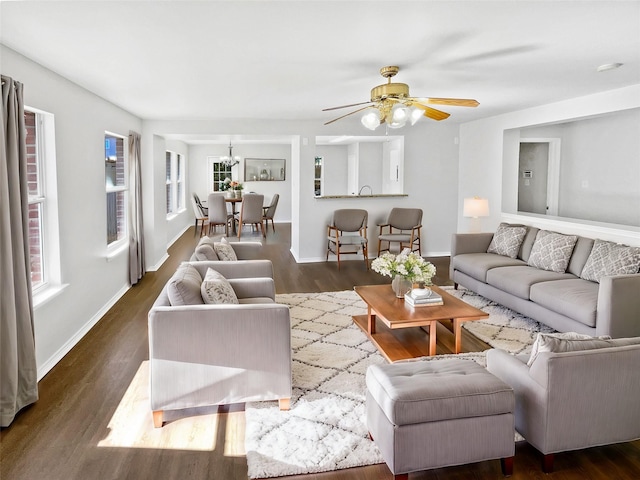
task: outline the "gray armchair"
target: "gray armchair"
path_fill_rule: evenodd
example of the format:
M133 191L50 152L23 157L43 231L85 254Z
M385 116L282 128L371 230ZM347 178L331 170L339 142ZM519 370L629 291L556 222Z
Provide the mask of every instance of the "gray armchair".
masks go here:
M487 355L487 369L514 389L516 400L515 428L529 443L543 454L542 469L546 472L552 472L555 453L635 440L640 438L640 338L608 340L613 347L558 353L540 352L530 368L527 364L528 356L513 356L501 350L488 350Z
M386 224L379 224L378 243L378 256L384 251L390 251L392 244L398 243L400 253L404 248L408 248L412 251L416 251L421 255L421 226L423 212L420 208L391 208ZM382 248L383 242L386 242L386 248Z
M264 275L264 260L244 263L238 276L238 262L190 262L203 277L210 266L227 278L239 300L240 304L197 304L172 306L167 291L170 280L165 286L149 312L148 324L150 376L150 404L155 428L163 425L163 411L242 402L278 400L281 409L288 409L291 395L291 361L290 320L288 306L275 303L275 285L270 276L251 277L251 268L257 268L254 275Z
M335 253L339 270L340 268L340 256L346 254L357 254L362 253L367 270L369 269L368 256L368 245L367 232L368 214L367 210L361 209L339 209L334 211L332 218L327 228L327 245L326 260L328 261L330 253Z

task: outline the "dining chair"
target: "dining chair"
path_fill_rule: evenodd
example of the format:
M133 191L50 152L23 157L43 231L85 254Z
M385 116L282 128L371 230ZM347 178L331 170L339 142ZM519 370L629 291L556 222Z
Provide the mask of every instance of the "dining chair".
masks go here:
M410 248L411 251L417 251L421 256L421 224L423 212L422 209L414 208L391 208L386 224L379 224L378 245L378 257L382 251L390 251L392 243L398 243L400 252L405 248ZM387 248L382 249L382 242L387 242Z
M205 228L208 224L208 218L207 216L198 205L192 196L191 202L194 213L195 219L195 228L194 235L196 235L198 230L198 226L200 225L200 236L202 237L204 234Z
M228 214L227 206L225 200L224 194L218 193L210 193L207 201L208 209L208 213L209 235L216 226L225 226L225 236L229 237L229 224L233 219L233 215Z
M367 270L369 269L368 254L367 226L368 218L368 211L361 209L339 209L334 211L331 221L327 229L327 247L326 260L328 261L330 253L336 254L338 269L340 269L340 256L346 254L358 254L362 252Z
M266 228L268 229L269 220L271 220L272 228L275 233L274 217L276 209L279 199L279 194L275 193L273 197L269 206L263 207L263 220L264 218Z
M247 224L254 225L261 230L262 236L266 238L266 232L263 221L263 209L264 195L260 194L247 194L243 195L238 222L237 235L239 240L241 237L243 225Z
M197 193L193 192L192 195L196 203L206 216L207 214L208 216L208 208L203 205Z

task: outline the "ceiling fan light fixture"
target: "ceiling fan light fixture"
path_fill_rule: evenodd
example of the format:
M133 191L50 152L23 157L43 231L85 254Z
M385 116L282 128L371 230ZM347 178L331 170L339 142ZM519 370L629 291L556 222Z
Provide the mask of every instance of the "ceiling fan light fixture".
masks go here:
M392 108L390 113L390 117L388 121L388 126L391 128L402 128L406 124L410 117L410 112L408 107L400 103L396 103Z
M415 106L410 108L410 122L412 126L416 124L424 115L424 111L419 108Z
M368 129L373 131L380 125L381 121L380 117L380 113L378 109L372 109L363 115L361 119L361 123Z

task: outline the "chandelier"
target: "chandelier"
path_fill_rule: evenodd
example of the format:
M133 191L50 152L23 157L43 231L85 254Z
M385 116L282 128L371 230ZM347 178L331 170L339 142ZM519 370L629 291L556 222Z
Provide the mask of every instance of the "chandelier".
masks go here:
M361 117L361 123L367 128L374 131L380 124L385 123L389 128L396 129L401 128L409 122L412 126L424 116L424 111L414 106L410 106L400 101L392 100L387 98L379 101L375 106L375 109L371 109Z
M241 157L237 155L235 157L233 154L233 147L230 140L229 147L229 155L220 157L220 162L226 166L231 167L232 167L239 164L241 159Z

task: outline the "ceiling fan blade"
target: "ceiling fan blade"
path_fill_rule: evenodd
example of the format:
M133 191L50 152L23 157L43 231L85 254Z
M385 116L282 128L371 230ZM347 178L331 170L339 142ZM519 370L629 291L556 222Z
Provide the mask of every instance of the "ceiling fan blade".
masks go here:
M433 98L425 97L423 98L414 98L415 101L425 104L432 104L454 106L473 107L477 107L480 103L473 99L442 98Z
M321 110L324 111L329 111L339 109L356 106L367 104L371 104L373 102L369 101L364 102L358 103L357 103L328 108Z
M432 119L438 121L448 118L450 114L418 103L412 103L412 105L424 110L424 116Z
M335 122L350 115L357 113L368 108L372 105L367 105L367 106L357 109L346 114L336 118L330 121L325 123L324 125L327 125Z

